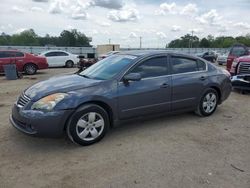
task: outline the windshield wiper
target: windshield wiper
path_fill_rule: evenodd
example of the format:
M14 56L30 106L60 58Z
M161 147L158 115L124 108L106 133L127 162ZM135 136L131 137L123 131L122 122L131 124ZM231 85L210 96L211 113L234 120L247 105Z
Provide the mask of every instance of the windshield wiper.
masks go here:
M83 77L86 78L90 78L90 77L86 75L78 74L78 75Z

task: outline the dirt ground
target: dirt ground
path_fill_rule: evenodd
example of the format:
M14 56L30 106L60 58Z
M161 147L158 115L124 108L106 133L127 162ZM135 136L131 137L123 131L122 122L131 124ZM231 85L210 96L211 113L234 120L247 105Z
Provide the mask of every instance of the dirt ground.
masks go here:
M43 71L34 76L26 76L22 79L14 81L7 81L4 76L0 76L0 187L6 188L35 187L102 187L106 188L129 187L199 188L203 187L238 188L250 188L250 95L242 95L233 91L230 98L218 108L215 114L207 118L201 118L191 113L153 119L154 120L141 121L125 124L111 130L101 142L87 147L81 147L72 143L65 137L58 139L50 139L31 137L23 134L12 127L8 119L11 111L11 107L23 89L36 82L51 76L75 71L76 69L57 68Z

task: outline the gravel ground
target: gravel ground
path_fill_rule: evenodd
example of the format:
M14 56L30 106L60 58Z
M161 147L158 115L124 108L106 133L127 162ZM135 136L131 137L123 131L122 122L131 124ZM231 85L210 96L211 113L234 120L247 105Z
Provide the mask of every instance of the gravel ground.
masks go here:
M13 128L8 121L12 105L23 89L36 82L53 75L75 71L76 69L59 68L42 71L34 76L24 76L22 80L10 81L5 80L4 76L0 76L0 187L26 187L100 187L155 187L192 188L209 187L232 188L250 188L250 95L242 95L234 91L227 101L218 108L215 114L207 118L201 118L189 113L143 121L131 122L118 127L111 130L102 141L94 145L86 147L81 147L72 143L65 137L57 139L50 139L31 137L23 134Z

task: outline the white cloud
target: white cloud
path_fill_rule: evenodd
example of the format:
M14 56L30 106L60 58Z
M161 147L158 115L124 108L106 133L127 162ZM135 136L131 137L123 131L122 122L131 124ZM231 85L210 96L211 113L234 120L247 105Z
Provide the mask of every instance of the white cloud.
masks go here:
M28 30L28 28L20 28L15 31L13 32L16 34L18 34L26 30Z
M86 13L85 9L81 8L83 7L77 6L79 7L73 7L72 10L73 10L72 13L71 18L77 20L81 19L84 20L88 18L88 14Z
M110 27L111 25L111 23L105 21L97 20L96 19L95 23L103 27Z
M30 10L34 12L43 12L44 10L40 7L31 7Z
M50 0L33 0L31 1L38 2L48 2Z
M183 15L190 15L191 16L197 13L198 11L197 5L195 4L190 3L185 6L183 8L180 13Z
M12 11L19 13L24 13L25 11L25 9L21 7L17 6L14 6L10 9L12 9Z
M250 29L250 24L245 22L237 22L239 23L235 23L234 26L239 27L243 29Z
M160 6L160 11L158 11L162 14L164 14L168 13L172 14L176 13L176 11L177 7L175 3L170 3L172 4L168 3L170 4L166 3L162 3Z
M199 23L203 24L218 25L219 25L219 21L223 18L217 13L217 10L213 9L208 12L203 14L199 17L196 17L196 19Z
M62 13L64 8L65 2L61 2L60 0L54 0L50 5L48 11L49 13L54 14L58 14Z
M139 11L133 6L128 5L124 6L121 10L113 10L109 12L107 16L108 18L109 19L115 22L122 22L135 21L139 19Z
M181 26L175 25L173 25L171 29L171 31L176 32L180 31L181 30Z
M167 37L165 33L163 32L157 32L156 34L158 38L162 39L166 39Z
M129 38L137 38L138 37L136 33L135 32L131 32L128 37Z
M111 9L121 9L123 7L124 3L122 0L93 0L89 3L93 6L97 6L106 8Z

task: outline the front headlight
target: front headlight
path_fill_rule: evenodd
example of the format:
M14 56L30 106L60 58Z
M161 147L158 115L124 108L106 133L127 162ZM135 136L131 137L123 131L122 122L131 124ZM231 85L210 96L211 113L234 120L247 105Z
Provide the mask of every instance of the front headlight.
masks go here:
M65 93L56 93L51 95L50 95L43 98L34 103L31 107L32 110L42 110L49 111L53 110L54 107L67 96L69 95Z
M232 66L234 69L237 65L238 63L235 59L232 64Z

